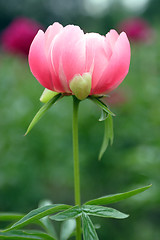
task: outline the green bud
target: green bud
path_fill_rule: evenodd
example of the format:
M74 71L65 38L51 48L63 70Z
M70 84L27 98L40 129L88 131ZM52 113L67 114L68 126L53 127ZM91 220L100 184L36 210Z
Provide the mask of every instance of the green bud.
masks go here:
M85 73L81 76L82 75L77 75L71 80L69 86L70 84L70 88L75 95L79 100L83 100L88 97L89 93L90 95L91 87L91 74L89 73Z
M52 98L58 94L60 93L58 93L50 90L46 88L45 88L40 98L40 101L44 103L46 103Z

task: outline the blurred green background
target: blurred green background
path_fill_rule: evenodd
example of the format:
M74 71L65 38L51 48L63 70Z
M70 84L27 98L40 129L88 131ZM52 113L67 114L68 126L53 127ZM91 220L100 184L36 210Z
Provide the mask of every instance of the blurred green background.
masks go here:
M103 136L103 122L97 122L101 111L87 99L80 104L79 126L80 158L82 202L105 195L129 190L152 183L153 185L151 189L138 196L113 206L123 212L129 213L130 217L124 220L100 219L93 219L95 223L100 223L101 227L98 231L99 238L117 240L125 239L136 240L160 240L160 234L160 147L160 109L159 105L160 91L160 18L159 12L160 4L158 0L129 1L85 0L60 0L27 0L23 1L17 0L0 0L0 28L2 32L13 19L20 16L32 18L42 24L45 28L56 20L64 24L77 24L88 33L92 31L104 34L112 28L117 29L120 22L128 18L139 17L145 19L152 30L149 41L131 41L132 56L129 74L121 85L108 100L112 111L116 113L114 120L115 139L112 147L108 148L101 161L97 160ZM39 101L43 88L35 79L30 72L27 60L24 56L7 53L1 46L0 59L0 194L0 211L27 212L37 207L40 200L49 199L56 203L74 203L72 148L72 97L65 97L52 108L32 131L28 136L24 137L24 133L33 116L42 105Z

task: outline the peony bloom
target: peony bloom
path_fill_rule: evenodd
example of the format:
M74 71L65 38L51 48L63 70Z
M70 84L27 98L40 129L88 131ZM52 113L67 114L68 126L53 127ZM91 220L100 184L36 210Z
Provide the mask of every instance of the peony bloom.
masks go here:
M120 31L124 31L126 32L128 37L131 41L138 42L146 42L150 41L152 35L152 31L150 26L149 25L144 19L138 18L135 18L131 19L127 19L120 24L119 27Z
M31 71L37 80L47 89L61 93L72 94L81 100L85 98L89 95L98 95L105 94L116 88L123 80L128 73L130 61L130 45L126 35L123 31L120 35L114 30L111 30L106 36L102 36L96 33L84 33L78 26L70 25L64 27L58 23L54 23L53 25L49 26L45 33L41 29L36 35L31 45L29 53L29 63Z
M126 92L117 90L113 92L112 92L109 97L105 97L102 99L105 104L114 107L112 106L116 107L120 106L127 102L128 100L128 94L127 96Z
M32 42L40 27L40 25L34 21L27 18L18 18L14 20L13 21L2 33L1 40L2 38L2 45L4 49L12 53L21 54L26 56L28 55L30 46Z

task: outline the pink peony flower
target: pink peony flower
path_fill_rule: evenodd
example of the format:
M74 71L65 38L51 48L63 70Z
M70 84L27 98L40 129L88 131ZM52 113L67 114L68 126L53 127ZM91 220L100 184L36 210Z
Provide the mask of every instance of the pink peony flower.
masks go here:
M25 18L18 18L14 20L13 21L3 32L1 37L2 39L2 45L4 49L12 53L16 53L26 55L28 55L30 46L36 34L41 26L39 24L32 20Z
M128 97L126 93L127 92L116 90L112 92L109 97L105 97L103 98L103 102L107 105L112 106L116 106L114 107L120 106L127 102L128 101Z
M106 36L102 36L96 33L84 33L78 26L70 25L64 27L58 23L54 23L53 25L49 26L45 33L41 29L36 35L31 45L29 53L29 63L31 71L37 80L46 88L53 91L70 94L74 94L78 98L82 100L89 95L98 95L105 94L114 89L120 84L128 73L130 61L130 45L126 35L123 31L120 35L114 30L111 30Z
M125 31L128 37L131 41L140 42L146 42L150 41L151 35L151 28L147 22L143 19L139 18L135 18L131 19L127 19L120 24L119 27L120 31Z

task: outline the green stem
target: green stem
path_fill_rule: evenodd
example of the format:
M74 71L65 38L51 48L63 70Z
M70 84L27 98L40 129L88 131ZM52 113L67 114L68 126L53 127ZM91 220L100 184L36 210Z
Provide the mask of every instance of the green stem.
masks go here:
M80 102L74 95L73 98L73 123L72 127L73 131L73 151L74 169L74 182L75 200L75 205L81 205L80 194L80 181L79 164L79 160L78 135L78 112L79 102ZM76 240L81 240L81 220L79 216L76 220Z

